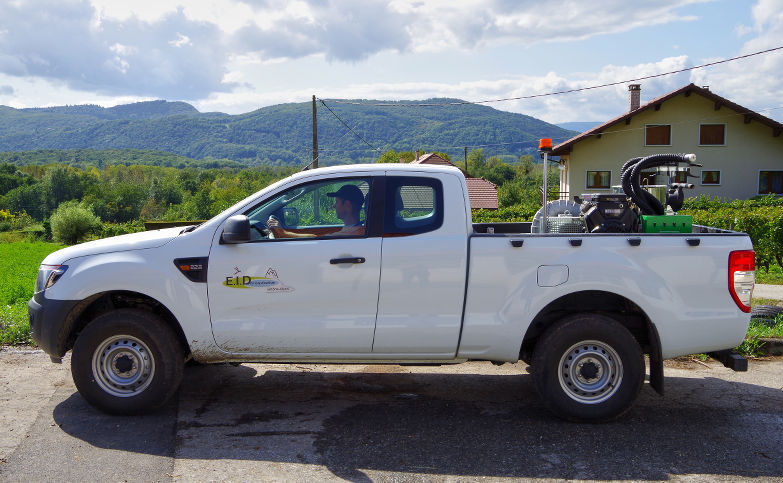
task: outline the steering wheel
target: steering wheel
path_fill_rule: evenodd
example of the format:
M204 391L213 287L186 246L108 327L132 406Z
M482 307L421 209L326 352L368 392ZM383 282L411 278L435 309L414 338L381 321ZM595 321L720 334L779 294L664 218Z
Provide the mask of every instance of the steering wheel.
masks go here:
M272 231L267 226L266 222L262 221L255 222L251 222L250 226L258 232L262 237L270 239L274 239L274 235Z

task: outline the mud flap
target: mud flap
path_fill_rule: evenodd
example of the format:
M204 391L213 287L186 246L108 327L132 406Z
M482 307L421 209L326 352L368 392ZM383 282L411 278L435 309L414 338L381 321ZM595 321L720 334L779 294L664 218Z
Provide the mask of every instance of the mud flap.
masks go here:
M648 337L650 343L649 356L650 371L649 378L650 385L660 396L664 395L664 375L662 354L661 349L661 345L658 333L653 323L649 322L647 325Z

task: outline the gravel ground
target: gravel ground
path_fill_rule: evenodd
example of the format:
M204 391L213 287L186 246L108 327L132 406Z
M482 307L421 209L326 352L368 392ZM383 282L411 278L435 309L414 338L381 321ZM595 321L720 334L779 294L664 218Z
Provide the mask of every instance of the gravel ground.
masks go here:
M755 480L783 481L783 357L751 362L747 373L734 373L714 361L703 363L683 359L666 362L666 394L663 398L646 386L633 410L616 422L598 425L565 423L552 417L538 397L524 364L469 363L455 366L417 367L386 365L307 365L249 364L188 367L178 397L159 413L142 417L113 417L92 410L75 390L69 374L69 359L56 366L41 351L0 349L0 481L340 481L511 481L548 479L719 481Z

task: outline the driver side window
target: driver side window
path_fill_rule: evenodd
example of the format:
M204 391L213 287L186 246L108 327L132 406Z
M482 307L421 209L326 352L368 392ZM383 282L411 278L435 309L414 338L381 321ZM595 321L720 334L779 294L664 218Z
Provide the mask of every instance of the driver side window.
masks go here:
M341 178L295 186L267 200L245 213L250 219L252 240L348 237L363 237L367 235L367 211L370 188L370 178Z

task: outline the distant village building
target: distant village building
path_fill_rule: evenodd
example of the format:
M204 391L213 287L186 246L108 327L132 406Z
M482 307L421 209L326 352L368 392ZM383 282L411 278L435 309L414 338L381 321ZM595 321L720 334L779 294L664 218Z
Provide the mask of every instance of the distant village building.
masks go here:
M471 209L479 209L498 210L498 204L497 185L483 178L479 178L473 177L462 171L466 178ZM436 154L432 153L425 154L421 156L417 153L415 158L410 164L426 164L456 167L453 163L440 157Z
M584 193L611 192L613 186L621 184L620 169L629 158L662 153L695 153L701 168L692 169L693 178L688 177L687 182L695 184L695 189L686 190L685 195L689 197L703 195L740 199L767 194L783 195L783 124L744 107L714 93L707 88L690 84L643 104L640 98L641 85L632 83L629 87L629 110L618 116L554 147L552 154L560 156L561 169L560 190L567 198ZM667 184L668 178L665 173L642 173L650 184ZM677 173L677 181L686 183L685 172Z

